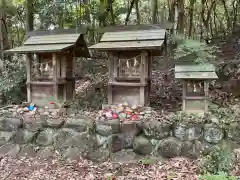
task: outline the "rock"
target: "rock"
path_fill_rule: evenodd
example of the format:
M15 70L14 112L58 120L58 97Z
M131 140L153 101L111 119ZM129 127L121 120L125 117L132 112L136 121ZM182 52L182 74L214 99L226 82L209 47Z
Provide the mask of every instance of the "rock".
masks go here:
M20 146L17 144L13 146L6 154L7 156L11 156L16 157L20 150Z
M46 117L46 126L48 127L55 128L59 128L64 124L64 120L61 118L52 118L48 117L47 119Z
M41 159L49 159L49 158L54 156L54 152L53 148L46 147L46 148L41 149L38 151L36 156L40 158Z
M79 132L83 132L93 128L94 121L88 118L88 119L85 117L75 117L73 118L68 118L65 123L64 127L67 128L71 128Z
M168 123L164 122L162 122L155 120L151 120L153 121L145 121L143 124L143 131L145 135L146 136L150 138L159 139L161 139L170 135L171 133L171 127L172 125Z
M227 129L227 136L230 140L234 141L239 144L240 144L240 124L238 123L233 123L229 125Z
M169 137L169 138L161 140L157 146L155 147L157 147L157 151L162 157L169 158L175 157L180 155L181 151L181 143L177 138Z
M199 157L204 150L204 146L202 145L200 141L193 142L191 141L184 141L182 144L181 150L181 154L179 155L183 156L196 159L197 158Z
M80 153L81 152L88 152L92 151L98 147L97 140L96 136L93 135L88 133L89 132L81 132L83 133L79 133L70 138L67 139L62 145L62 147L70 147L68 146L78 147Z
M106 149L105 144L106 146L109 138L105 136L102 136L98 134L96 136L98 146L101 147L99 146L104 146Z
M109 149L106 149L100 148L92 152L90 152L87 154L87 158L92 161L95 162L104 162L108 160L110 155L110 153Z
M57 148L61 148L65 147L65 142L71 140L72 138L73 137L79 134L78 133L78 132L72 129L68 128L63 128L59 130L57 134L54 135L54 147Z
M55 134L56 131L52 129L48 128L46 129L45 129L39 133L36 139L36 144L43 146L45 146L52 145L53 143L53 138Z
M96 121L96 130L99 134L104 136L108 136L112 134L116 134L116 133L120 132L120 121L118 120L110 120L106 121Z
M41 130L43 127L45 120L45 116L42 115L33 117L29 115L25 114L24 116L24 120L23 121L25 129L27 129L27 130L35 132Z
M2 145L6 143L7 142L8 142L14 137L15 133L16 132L12 132L0 131L0 145Z
M35 157L37 155L37 151L38 149L33 145L23 145L21 148L20 153L19 151L18 156L22 156L27 157L25 156L30 157Z
M13 141L18 144L24 144L31 143L36 136L37 134L37 132L34 132L26 130L20 130L18 131L17 131L15 136L13 137Z
M223 138L224 137L224 133L223 129L222 129L219 127L215 125L211 124L206 124L204 127L204 138L208 143L215 144L219 143Z
M0 130L7 131L15 131L20 127L22 126L22 120L21 122L20 118L10 118L0 117Z
M18 145L13 144L9 143L6 144L0 147L0 154L1 156L4 155L14 156L15 157L20 150L20 146Z
M131 149L124 149L122 150L112 154L111 158L111 162L118 163L130 163L137 162L139 159L139 155L138 155Z
M202 135L202 128L201 126L188 124L180 123L179 125L178 123L174 129L174 133L175 137L179 138L180 140L184 140L188 141L195 140L199 139Z
M126 122L122 122L121 128L121 132L123 137L122 138L123 142L122 143L122 148L132 148L134 139L136 135L137 136L140 132L140 122L136 121L124 121Z
M110 138L110 142L109 140L108 145L110 149L110 151L114 153L115 152L120 151L123 147L123 138L124 138L122 134L114 134L109 137Z
M151 143L150 140L143 136L138 136L134 138L133 146L133 150L137 153L144 155L150 154L151 153L153 149L151 148L153 148Z
M7 143L3 145L0 147L0 156L6 155L11 149L15 147L15 145L10 143Z
M70 147L68 148L64 151L62 157L63 155L63 158L71 160L78 160L80 158L81 154L78 147Z

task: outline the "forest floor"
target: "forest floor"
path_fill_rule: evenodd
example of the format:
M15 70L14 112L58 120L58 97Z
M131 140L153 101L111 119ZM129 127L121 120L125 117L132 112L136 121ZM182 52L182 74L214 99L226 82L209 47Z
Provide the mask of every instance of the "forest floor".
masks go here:
M60 180L112 180L154 180L176 180L184 180L186 179L191 180L195 180L199 179L197 171L197 161L190 160L182 158L177 158L164 162L150 165L136 164L116 164L105 162L107 163L97 164L87 160L79 159L79 161L74 161L70 162L63 161L57 158L45 160L42 160L34 158L24 158L2 157L0 163L0 179L3 180Z

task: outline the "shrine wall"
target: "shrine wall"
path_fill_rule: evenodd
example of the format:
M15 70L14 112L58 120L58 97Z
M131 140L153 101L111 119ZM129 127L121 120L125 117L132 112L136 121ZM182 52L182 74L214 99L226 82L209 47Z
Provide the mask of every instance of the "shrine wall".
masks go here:
M63 158L77 159L80 155L94 161L103 161L107 160L115 154L126 149L132 151L132 156L140 156L151 155L169 158L179 156L184 156L194 158L199 157L201 153L206 153L212 150L213 147L224 142L230 142L237 147L240 143L240 132L238 129L239 125L235 123L224 129L214 124L201 124L177 123L166 121L160 121L153 118L149 115L149 119L145 121L129 121L121 122L118 120L108 120L102 121L93 119L85 116L79 115L66 116L60 115L55 112L48 114L41 115L33 114L29 115L19 114L15 112L7 111L1 113L0 122L0 154L10 155L14 156L21 155L37 156L43 158L47 158L54 155L57 151Z

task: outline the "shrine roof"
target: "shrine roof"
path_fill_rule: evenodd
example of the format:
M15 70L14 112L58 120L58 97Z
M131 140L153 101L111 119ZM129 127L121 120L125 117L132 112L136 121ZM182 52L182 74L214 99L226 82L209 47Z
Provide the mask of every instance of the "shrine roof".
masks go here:
M216 79L218 78L215 72L215 67L211 64L194 64L196 65L190 64L192 65L176 65L175 68L175 78L180 79Z
M165 36L166 30L158 27L153 27L155 28L143 29L138 29L130 30L124 29L121 31L109 32L105 32L102 37L99 43L89 47L90 49L103 50L129 50L140 49L144 49L148 50L149 49L160 50L165 38Z
M8 50L4 51L10 53L12 52L13 53L23 53L21 54L28 53L34 53L51 52L59 52L69 48L75 45L73 44L48 44L44 45L40 45L34 46L36 45L31 46L33 45L25 46L26 45L18 47Z
M46 34L36 35L30 36L24 44L20 47L18 47L8 50L4 51L7 53L23 53L21 54L28 53L33 53L54 52L58 52L69 49L73 51L73 53L74 51L76 56L89 57L89 52L84 39L83 34L79 33L68 33L64 34Z

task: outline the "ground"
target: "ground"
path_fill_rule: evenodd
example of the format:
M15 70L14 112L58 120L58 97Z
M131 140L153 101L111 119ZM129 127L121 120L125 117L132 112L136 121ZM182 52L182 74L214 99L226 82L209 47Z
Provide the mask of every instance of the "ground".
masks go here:
M184 180L186 179L191 180L195 180L199 179L197 172L197 161L190 160L182 158L176 158L165 162L159 163L152 165L147 163L143 163L135 164L131 163L127 164L111 163L105 162L107 163L98 164L79 158L79 161L68 162L62 161L56 157L53 159L44 160L36 159L24 158L2 157L0 164L0 180L16 180L14 179L22 180L100 180L109 179L106 177L112 177L112 180L115 178L117 180L149 180L147 179L156 180L165 180L171 179Z

